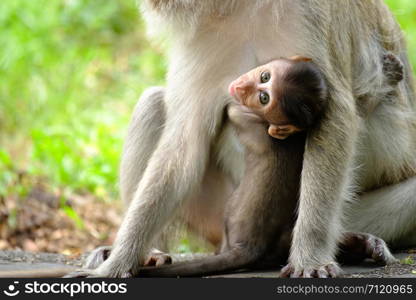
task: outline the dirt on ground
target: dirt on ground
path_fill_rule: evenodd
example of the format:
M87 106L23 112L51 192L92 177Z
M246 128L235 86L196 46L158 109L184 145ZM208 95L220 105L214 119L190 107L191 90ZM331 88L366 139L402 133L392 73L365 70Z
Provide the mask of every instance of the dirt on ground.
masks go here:
M118 227L121 221L121 211L120 206L117 202L109 203L97 199L90 195L71 194L64 197L60 191L54 192L41 184L36 184L26 196L16 196L0 197L0 250L22 250L32 252L40 252L59 253L74 256L93 249L100 245L112 244Z

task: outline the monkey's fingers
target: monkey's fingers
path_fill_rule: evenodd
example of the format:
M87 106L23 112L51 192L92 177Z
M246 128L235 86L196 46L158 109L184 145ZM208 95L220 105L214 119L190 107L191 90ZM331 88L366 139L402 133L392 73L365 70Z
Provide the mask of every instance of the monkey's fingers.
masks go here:
M284 140L288 138L291 134L289 133L283 133L277 132L279 133L269 134L270 135L275 138L280 140Z
M289 124L290 125L270 125L269 129L268 130L269 135L277 139L283 140L295 133L301 131L300 129L294 126Z
M287 264L286 266L282 268L280 272L279 277L284 278L289 278L290 276L294 271L293 266L292 268L291 264Z
M277 130L282 133L290 133L294 131L292 126L277 126Z
M334 278L338 277L342 274L342 270L340 268L337 263L334 262L317 268L308 268L296 270L290 263L281 270L280 277L285 278Z
M398 262L398 260L392 255L385 242L381 239L374 236L368 236L370 237L366 240L366 244L367 252L368 256L375 260L376 262L381 264L386 265Z
M397 83L403 80L404 78L404 66L403 64L397 56L392 53L389 52L383 56L383 71L387 76L393 83Z
M103 246L93 250L88 256L84 265L83 266L84 269L95 269L100 265L106 260L107 260L110 255L112 247L110 246Z
M158 251L152 251L148 257L145 261L144 266L159 266L167 264L172 264L172 260L171 256L165 253Z
M334 278L341 276L343 273L342 269L341 269L337 263L333 263L326 266L325 267L326 271L329 276L329 277Z
M339 257L340 260L346 263L356 263L362 261L367 258L372 258L378 263L385 265L390 264L397 262L397 259L393 256L384 240L381 239L373 235L366 233L362 233L348 232L344 234L344 238L340 244L340 247L342 250Z
M268 130L268 134L273 137L277 139L283 140L290 136L290 133L286 132L284 132L280 131L277 127L271 126L270 126Z

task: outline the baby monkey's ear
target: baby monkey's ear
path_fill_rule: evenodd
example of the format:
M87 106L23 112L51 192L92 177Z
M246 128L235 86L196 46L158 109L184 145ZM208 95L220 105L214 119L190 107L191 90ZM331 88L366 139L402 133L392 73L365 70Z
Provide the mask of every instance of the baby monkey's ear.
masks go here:
M289 58L289 59L297 62L309 62L313 60L310 58L298 55L290 57Z

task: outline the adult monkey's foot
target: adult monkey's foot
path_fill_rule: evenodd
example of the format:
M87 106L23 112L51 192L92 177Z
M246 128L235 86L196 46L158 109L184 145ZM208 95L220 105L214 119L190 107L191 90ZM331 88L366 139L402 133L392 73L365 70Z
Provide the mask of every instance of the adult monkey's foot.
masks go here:
M373 235L366 233L362 233L346 232L339 246L340 250L338 255L338 259L341 263L354 264L362 262L364 260L369 258L380 264L385 265L396 263L398 260L393 256L384 240L381 239ZM315 277L319 278L334 277L338 277L343 273L336 263L332 263L318 268L306 268L297 270L290 264L283 268L280 275L282 277L301 277L308 278Z
M80 278L93 277L101 277L104 275L99 272L95 271L110 255L112 248L111 246L103 246L95 249L90 253L85 262L82 269L72 272L64 277ZM152 249L149 254L145 261L144 266L160 266L166 264L171 264L172 260L171 256L156 249ZM130 272L126 272L120 275L123 278L129 278L134 276Z
M144 266L159 266L172 263L172 258L170 255L160 251L157 249L152 249L145 261Z
M349 264L354 263L358 263L368 258L370 258L377 262L377 263L385 265L394 263L398 261L392 254L384 240L373 235L366 233L358 233L348 232L344 234L343 239L340 244L340 251L337 259L341 262Z
M281 270L280 277L287 278L334 278L338 277L342 274L342 270L340 268L337 263L333 262L319 267L310 267L295 269L293 265L290 263Z
M112 246L103 246L95 249L90 253L86 259L85 263L83 264L83 268L88 269L95 269L103 263L110 255L112 248Z

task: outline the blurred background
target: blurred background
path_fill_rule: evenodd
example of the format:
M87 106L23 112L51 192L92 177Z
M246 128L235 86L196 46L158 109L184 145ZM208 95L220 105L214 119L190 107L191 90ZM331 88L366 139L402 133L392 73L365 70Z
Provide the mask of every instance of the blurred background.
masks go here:
M123 139L134 104L144 89L149 86L163 84L166 65L163 55L164 49L146 40L144 24L140 16L135 0L55 0L2 0L0 7L0 249L18 249L76 254L112 241L121 217L117 186L118 165ZM416 68L416 0L385 0L396 16L406 34L412 63ZM184 237L177 251L184 252L192 250L188 240Z

